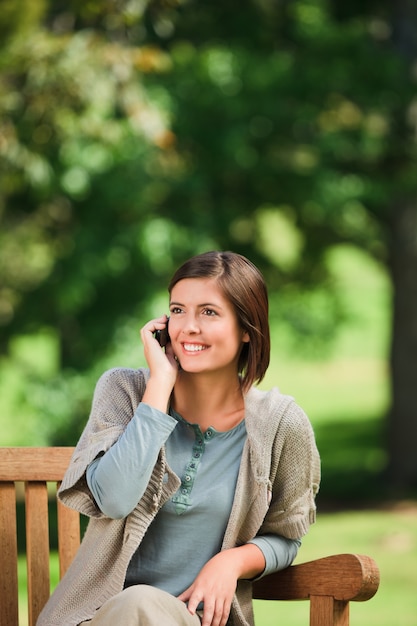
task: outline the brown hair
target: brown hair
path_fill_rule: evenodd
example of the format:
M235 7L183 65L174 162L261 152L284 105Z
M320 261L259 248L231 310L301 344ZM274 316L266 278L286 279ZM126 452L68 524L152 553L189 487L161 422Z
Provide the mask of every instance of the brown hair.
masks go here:
M241 328L248 333L250 341L244 345L239 358L238 371L241 376L243 390L247 391L254 382L258 383L263 379L269 364L270 356L270 337L268 317L268 297L266 285L263 276L253 263L243 256L229 251L211 251L192 257L180 266L174 274L168 286L168 290L170 294L176 283L185 278L216 278L225 295L233 305Z

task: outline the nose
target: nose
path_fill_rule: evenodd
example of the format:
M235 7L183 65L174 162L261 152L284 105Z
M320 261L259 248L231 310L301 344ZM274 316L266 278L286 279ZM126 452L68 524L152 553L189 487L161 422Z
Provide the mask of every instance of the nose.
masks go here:
M191 314L185 315L183 327L182 329L184 333L189 334L197 334L200 332L200 328L197 320L195 315Z

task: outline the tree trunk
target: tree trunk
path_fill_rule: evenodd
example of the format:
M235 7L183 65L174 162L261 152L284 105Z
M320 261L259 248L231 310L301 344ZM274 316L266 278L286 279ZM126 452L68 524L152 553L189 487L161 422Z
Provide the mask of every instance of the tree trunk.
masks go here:
M395 207L391 227L390 266L393 288L393 313L391 359L392 403L388 423L388 443L387 447L389 454L388 481L393 488L402 492L417 485L417 201Z
M387 482L398 492L406 492L412 487L417 485L417 197L404 199L393 206L391 226L390 259L390 267L393 289L393 311L391 357L391 392L392 402L388 420L388 437L387 448L389 457ZM391 12L392 39L394 47L409 63L410 72L417 55L417 0L399 0L390 5Z

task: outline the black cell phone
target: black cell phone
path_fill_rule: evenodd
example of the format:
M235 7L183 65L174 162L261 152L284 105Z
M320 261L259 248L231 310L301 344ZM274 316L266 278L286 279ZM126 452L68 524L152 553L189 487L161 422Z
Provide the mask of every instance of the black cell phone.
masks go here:
M162 347L164 347L169 343L170 339L168 329L168 323L169 319L168 317L167 323L164 329L155 331L154 336L161 346Z

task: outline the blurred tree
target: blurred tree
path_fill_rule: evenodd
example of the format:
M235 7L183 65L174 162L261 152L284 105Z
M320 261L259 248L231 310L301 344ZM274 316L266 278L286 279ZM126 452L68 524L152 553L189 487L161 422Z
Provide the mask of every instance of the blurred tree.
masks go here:
M33 22L29 31L23 9L4 42L0 105L2 120L0 153L1 165L0 177L2 226L0 238L0 318L5 330L1 348L6 350L8 337L50 326L60 331L62 366L83 369L106 350L106 344L119 323L119 316L154 292L154 275L170 273L174 256L179 257L187 247L187 238L181 235L172 219L160 220L149 227L164 188L155 184L155 174L165 167L163 153L171 138L163 110L143 89L140 78L145 72L160 72L170 60L157 48L131 46L116 36L111 39L88 27L92 19L117 17L118 4L113 5L113 14L99 10L99 3L89 3L89 9L80 7L78 16L67 5L60 14L53 2L53 15L47 14L45 2L31 2ZM110 32L121 30L118 22ZM76 22L81 22L79 30L74 30Z
M140 308L182 258L208 247L232 248L250 256L264 271L271 288L285 295L288 284L299 282L311 289L324 284L331 298L326 263L327 249L339 243L355 243L388 267L393 281L392 404L389 421L390 481L405 488L417 481L416 391L413 378L417 360L417 242L416 165L415 2L353 2L348 5L322 0L245 1L238 6L230 0L160 0L58 1L22 0L6 3L0 18L2 56L0 78L0 206L2 226L0 237L0 316L4 330L3 350L11 336L49 326L60 330L62 368L86 369L103 354L122 319ZM295 327L300 319L289 305L283 312Z
M314 285L326 280L326 255L328 247L342 242L353 242L387 267L393 284L393 315L391 361L392 405L388 418L387 445L389 456L388 479L395 488L417 485L417 430L415 373L417 362L417 191L416 111L417 9L416 1L341 3L322 0L292 0L273 3L247 2L237 8L230 2L190 2L174 15L171 5L160 13L162 3L150 2L147 20L153 24L154 41L169 52L174 65L162 83L167 85L173 111L172 126L185 167L170 185L170 191L161 207L188 206L201 216L201 227L211 229L222 248L232 244L247 253L263 267L271 286L282 288L288 278ZM293 232L293 255L285 254L287 230ZM155 77L150 75L146 84L156 85Z

